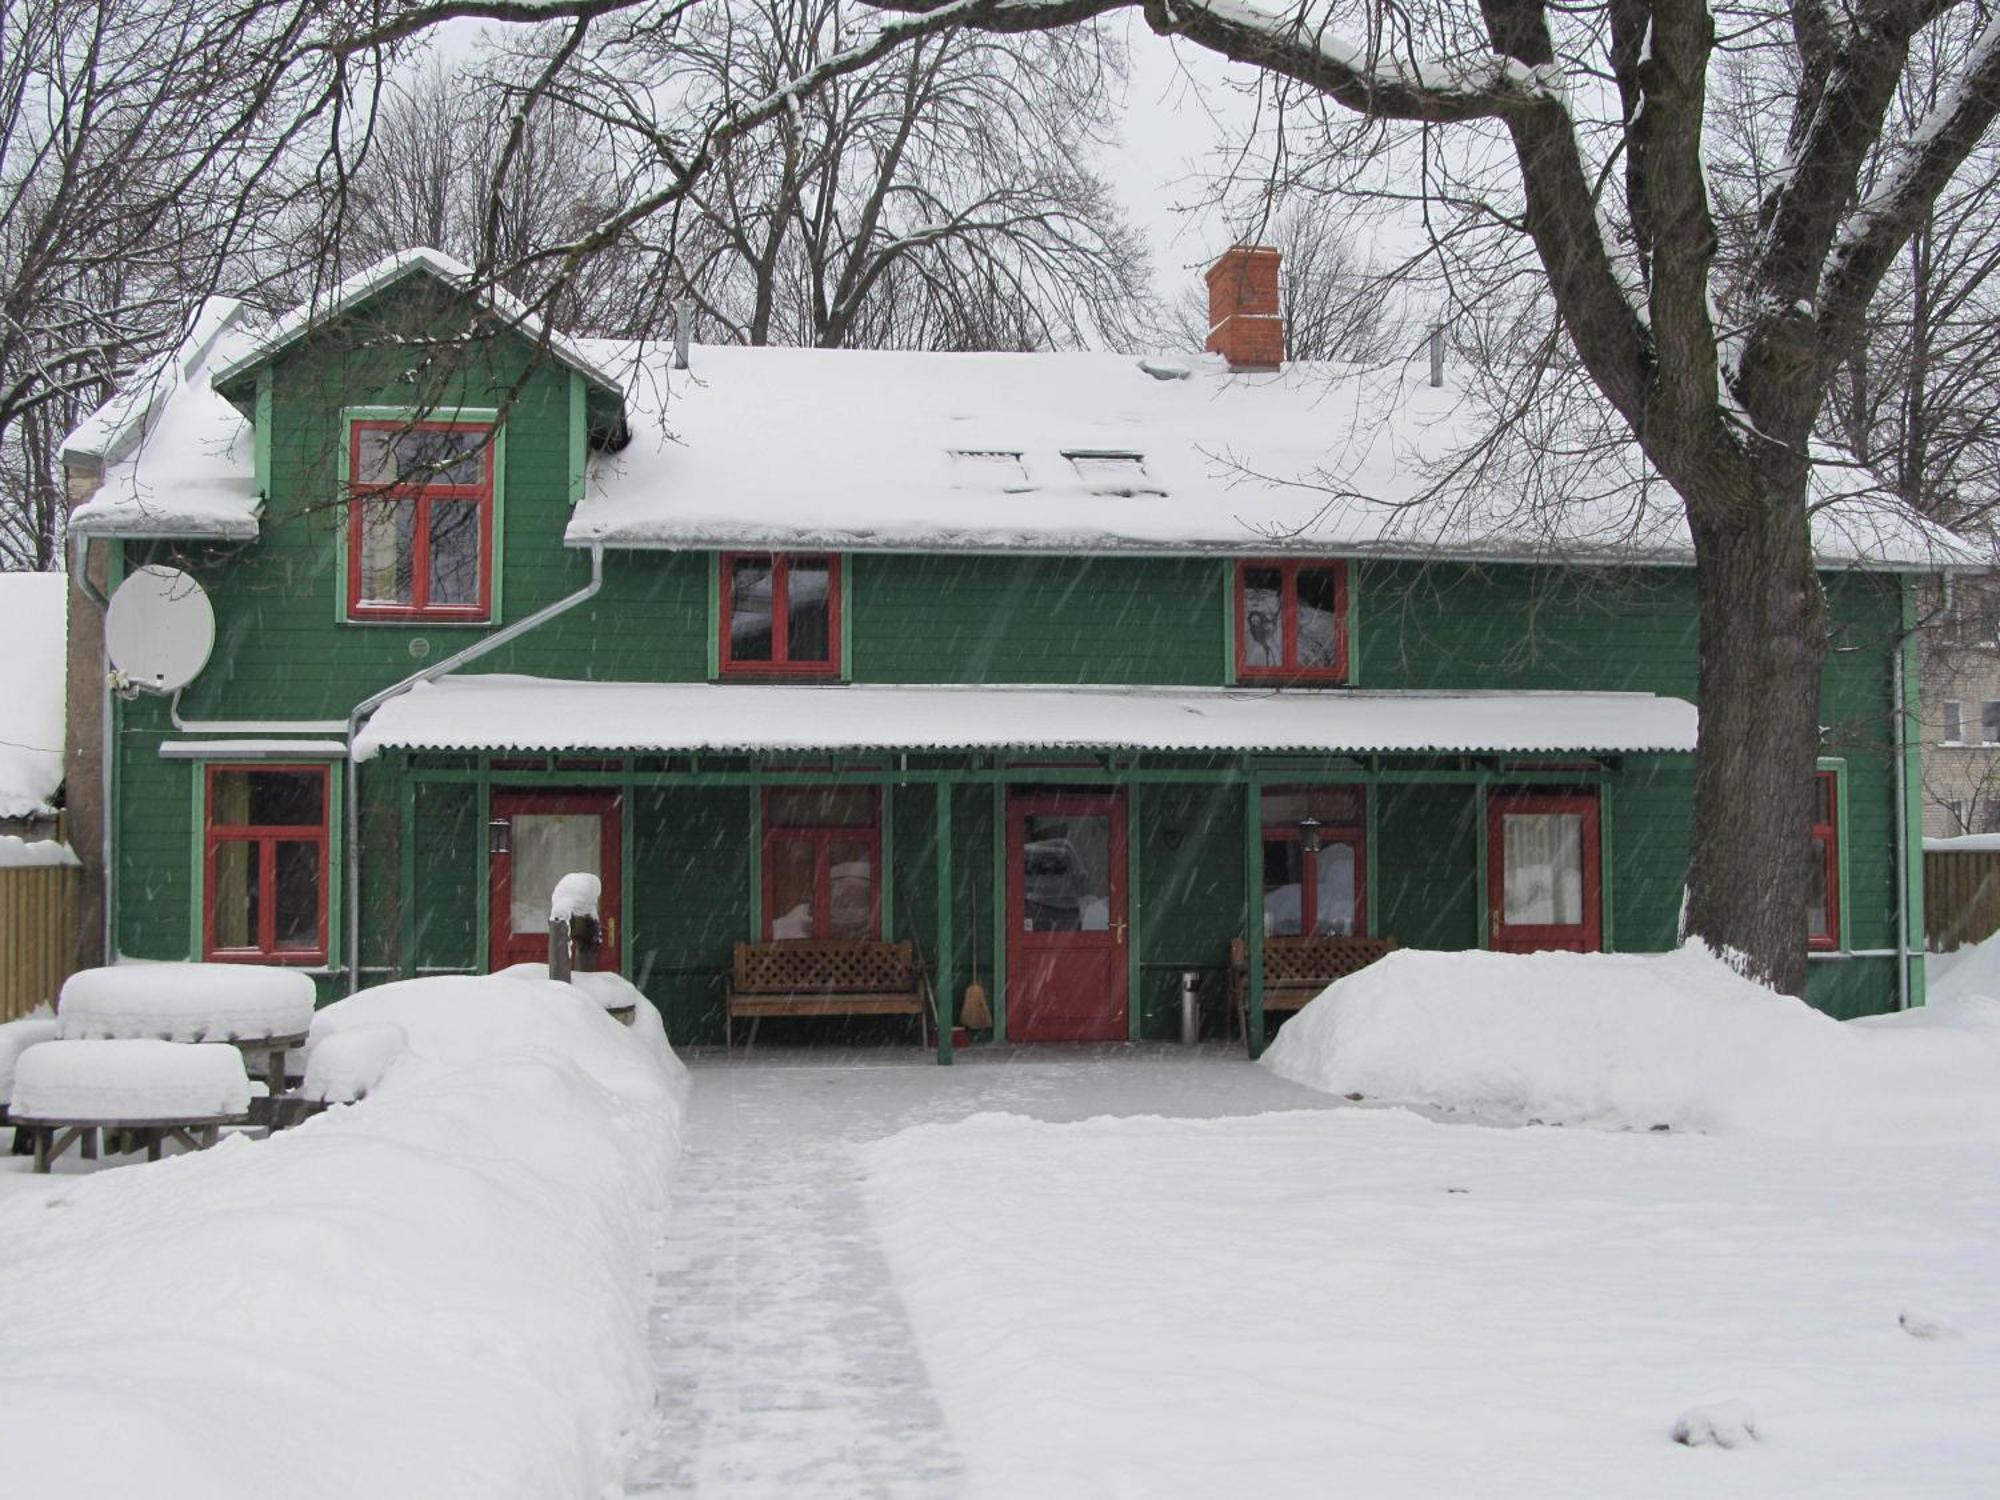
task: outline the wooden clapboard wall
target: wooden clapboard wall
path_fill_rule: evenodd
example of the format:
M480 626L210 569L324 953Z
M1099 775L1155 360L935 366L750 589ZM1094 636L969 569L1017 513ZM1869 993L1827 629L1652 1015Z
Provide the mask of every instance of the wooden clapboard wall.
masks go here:
M81 871L73 865L0 869L0 1021L16 1019L55 999L62 982L73 971L76 942L76 919Z
M2000 851L1931 850L1923 854L1926 944L1933 950L1952 950L1964 944L1980 942L2000 929Z

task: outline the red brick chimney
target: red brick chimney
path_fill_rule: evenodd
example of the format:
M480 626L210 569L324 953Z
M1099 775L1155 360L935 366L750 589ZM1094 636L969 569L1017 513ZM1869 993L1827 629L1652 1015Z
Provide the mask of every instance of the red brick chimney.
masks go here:
M1276 370L1283 362L1284 330L1279 298L1280 253L1276 248L1238 244L1225 251L1205 274L1209 295L1209 330L1205 349L1225 356L1232 370Z

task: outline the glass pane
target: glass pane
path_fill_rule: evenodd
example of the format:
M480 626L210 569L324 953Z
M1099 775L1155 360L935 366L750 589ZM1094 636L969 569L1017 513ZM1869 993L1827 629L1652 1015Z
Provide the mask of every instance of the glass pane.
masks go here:
M1948 743L1959 743L1962 739L1962 728L1961 705L1956 702L1948 702L1943 705L1942 739Z
M323 824L325 777L318 771L233 770L216 772L212 783L210 822L215 827L317 827Z
M360 601L407 605L413 603L414 529L417 505L405 500L370 500L362 502L360 553Z
M865 940L873 936L874 892L873 853L868 843L859 840L836 838L828 841L829 905L826 927L828 937Z
M772 861L770 926L772 940L810 939L817 935L814 906L815 902L817 845L812 839L774 839L769 846Z
M316 951L320 945L319 919L321 878L320 850L318 844L283 840L275 845L275 884L272 898L275 920L275 949L286 951Z
M363 428L358 435L359 465L355 479L363 485L410 484L476 485L483 482L485 432L481 430L409 430L384 426Z
M739 558L732 559L729 584L729 602L730 656L736 660L769 662L773 657L772 568L769 558Z
M1356 850L1347 843L1325 844L1316 855L1317 879L1315 922L1315 935L1352 935L1356 930Z
M1825 774L1820 774L1815 777L1816 788L1815 811L1814 822L1820 825L1831 825L1834 819L1834 793L1835 777Z
M1812 939L1825 939L1831 936L1827 873L1827 845L1825 840L1815 837L1813 841L1813 860L1809 883L1808 908L1809 934Z
M787 659L796 662L827 662L831 660L830 595L831 568L825 558L793 559L788 565L787 606L788 628Z
M515 814L511 820L511 891L510 930L515 934L547 933L550 902L556 883L567 873L584 873L602 876L601 859L602 819L594 813L569 814Z
M1261 798L1261 820L1265 828L1296 827L1298 823L1309 815L1328 827L1359 828L1363 822L1360 789L1349 786L1327 786L1307 788L1268 788Z
M795 828L858 826L872 827L876 821L874 792L866 788L788 788L770 790L766 795L766 825L775 828Z
M470 500L435 500L429 503L429 556L428 605L476 606L479 602L481 577L480 532L481 505Z
M1505 814L1502 818L1503 860L1503 920L1511 925L1576 925L1583 920L1582 816L1575 814Z
M1024 929L1037 932L1107 931L1110 919L1110 819L1104 815L1037 815L1027 818L1023 862Z
M1283 666L1282 614L1283 580L1280 570L1267 568L1248 568L1243 573L1243 629L1244 665L1248 668L1275 668Z
M228 841L218 845L215 852L213 881L214 946L224 949L249 949L256 947L259 916L258 866L260 846L254 842Z
M1303 857L1301 844L1297 838L1267 838L1263 842L1264 929L1267 936L1292 936L1300 934L1302 921Z
M1328 568L1305 568L1298 571L1296 579L1298 633L1298 665L1304 669L1329 669L1335 665L1336 609L1335 570Z

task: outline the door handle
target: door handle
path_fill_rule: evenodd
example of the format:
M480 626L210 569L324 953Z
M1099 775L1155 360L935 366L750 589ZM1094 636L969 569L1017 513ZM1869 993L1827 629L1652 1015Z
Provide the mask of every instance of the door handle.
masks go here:
M1123 945L1125 938L1125 932L1129 922L1122 919L1111 924L1118 944Z

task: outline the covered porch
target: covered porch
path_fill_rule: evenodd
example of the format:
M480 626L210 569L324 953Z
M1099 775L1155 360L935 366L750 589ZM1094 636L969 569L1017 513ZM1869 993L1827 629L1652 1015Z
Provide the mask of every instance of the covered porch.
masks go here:
M1270 1036L1266 952L1314 935L1382 939L1418 947L1545 946L1661 948L1673 942L1695 715L1682 701L1637 694L1391 694L1151 689L808 687L564 683L498 676L453 679L388 704L361 736L363 891L385 941L363 964L381 975L484 968L533 957L539 887L570 866L598 862L606 882L606 957L661 1006L677 1044L723 1041L737 944L907 944L936 1003L938 1061L962 1045L960 998L976 978L991 1001L981 1041L1136 1041L1179 1036L1183 975L1200 978L1206 1035L1220 1034L1229 1006L1232 945L1241 945L1243 1038L1254 1055Z

